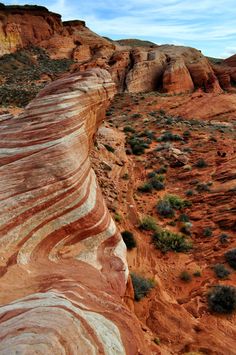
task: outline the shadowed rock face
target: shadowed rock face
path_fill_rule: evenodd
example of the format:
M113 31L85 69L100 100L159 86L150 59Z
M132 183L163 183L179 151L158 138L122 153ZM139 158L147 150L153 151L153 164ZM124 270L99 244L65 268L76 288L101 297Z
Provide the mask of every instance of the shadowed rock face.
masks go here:
M106 207L89 160L89 153L94 134L115 91L115 87L107 71L95 69L81 74L69 75L49 85L28 105L23 114L15 118L6 115L1 117L0 142L1 147L0 190L1 203L0 232L0 271L1 279L0 302L0 354L30 354L34 353L55 354L128 354L149 353L143 346L143 338L138 321L122 302L128 274L125 247Z

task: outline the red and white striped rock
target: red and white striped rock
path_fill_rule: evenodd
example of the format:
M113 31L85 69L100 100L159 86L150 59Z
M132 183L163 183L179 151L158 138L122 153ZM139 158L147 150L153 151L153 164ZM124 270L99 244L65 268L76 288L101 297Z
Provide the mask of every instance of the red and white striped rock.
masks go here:
M95 69L81 74L69 75L48 85L26 108L25 112L16 118L6 115L0 120L0 196L1 200L0 219L0 354L138 354L149 353L145 348L142 333L138 321L122 302L128 274L125 246L107 209L90 163L89 153L94 135L104 115L105 110L116 89L110 76L105 70Z

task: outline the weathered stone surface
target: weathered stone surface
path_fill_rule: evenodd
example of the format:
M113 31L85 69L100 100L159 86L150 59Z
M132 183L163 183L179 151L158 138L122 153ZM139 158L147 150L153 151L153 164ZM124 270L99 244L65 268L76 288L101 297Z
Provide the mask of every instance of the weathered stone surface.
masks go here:
M116 89L107 71L96 69L82 74L69 75L48 85L26 108L23 114L16 118L6 115L2 117L0 133L1 156L0 181L1 210L0 227L1 232L0 245L0 271L1 279L0 302L0 354L33 354L37 353L56 354L150 354L143 344L143 337L138 321L122 302L125 291L128 274L125 247L104 202L88 157L93 138L98 126L103 118L105 110Z

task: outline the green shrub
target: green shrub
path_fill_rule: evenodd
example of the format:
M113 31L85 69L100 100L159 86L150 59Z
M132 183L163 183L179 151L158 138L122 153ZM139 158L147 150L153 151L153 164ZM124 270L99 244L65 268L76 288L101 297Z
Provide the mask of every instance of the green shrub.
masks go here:
M204 159L202 158L200 158L200 160L199 158L195 164L195 167L200 168L204 168L208 166L208 165Z
M179 141L183 139L177 134L174 134L171 132L168 131L164 133L156 140L159 142L175 141Z
M225 267L223 264L216 264L213 268L214 271L216 276L220 279L225 279L230 273Z
M132 232L126 230L122 232L121 233L122 237L124 242L125 243L128 250L130 250L136 247L137 245L136 241Z
M167 171L168 170L166 166L163 166L161 167L155 171L157 175L158 174L165 174Z
M185 252L191 249L192 247L192 243L184 236L180 234L174 233L170 231L166 230L159 230L154 233L153 238L153 242L155 246L163 252L172 251L181 252Z
M236 248L234 249L233 249L225 253L225 258L228 263L232 268L236 270Z
M193 190L187 190L185 193L185 195L189 197L194 195L194 194Z
M119 213L115 213L114 215L114 219L116 222L120 222L122 219L121 215Z
M179 277L180 277L181 280L185 282L189 282L193 279L192 278L189 272L187 271L182 271Z
M155 231L157 230L157 226L156 222L154 218L150 216L147 216L143 217L140 223L139 228L144 230L151 231Z
M212 235L212 231L211 227L206 227L203 231L203 236L207 237L211 237Z
M134 133L135 133L135 129L133 127L129 126L125 126L123 129L123 131L129 133L127 132Z
M190 219L189 219L188 215L187 215L183 213L183 215L182 213L179 217L179 221L182 222L189 222Z
M135 300L138 301L147 295L151 289L155 286L153 281L140 276L134 273L131 273L131 278L134 290Z
M170 218L174 217L175 213L173 208L171 206L170 202L167 200L160 200L157 204L156 208L159 215L165 218Z
M214 312L222 314L227 314L231 313L236 310L236 288L232 286L215 286L209 293L207 297L209 309Z
M162 176L160 174L159 176L157 175L153 177L149 180L149 182L153 188L153 189L157 190L161 190L165 188L165 186L163 182L160 182L162 181L158 178Z
M153 187L151 183L147 182L142 185L138 187L138 190L141 192L151 192L153 189Z

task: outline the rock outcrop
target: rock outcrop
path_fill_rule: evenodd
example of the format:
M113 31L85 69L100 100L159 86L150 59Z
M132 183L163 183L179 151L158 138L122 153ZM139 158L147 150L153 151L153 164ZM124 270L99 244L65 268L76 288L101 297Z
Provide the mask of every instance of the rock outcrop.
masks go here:
M76 61L72 68L72 72L85 70L96 67L107 69L111 74L119 91L133 92L158 91L170 94L190 92L199 89L205 92L219 93L223 90L232 90L231 81L235 83L236 77L235 66L228 69L234 59L225 62L220 68L211 63L200 51L193 48L169 45L156 46L148 43L135 47L131 45L120 45L120 42L111 41L96 34L86 27L85 22L80 20L62 22L60 15L49 12L46 8L35 6L2 6L0 8L0 56L30 46L35 46L45 49L52 59L59 59L66 58ZM129 44L130 40L124 43Z
M103 118L105 110L115 91L115 87L106 71L98 69L79 74L69 75L48 85L26 108L24 112L17 118L6 115L1 116L0 144L1 148L0 188L1 204L0 272L1 278L0 303L0 354L30 354L34 353L57 354L150 354L144 345L141 329L136 318L127 308L122 301L125 291L128 274L124 244L106 207L89 160L89 152L98 126Z
M81 60L85 60L90 59L90 50L96 51L102 46L110 48L116 47L112 43L89 30L86 26L84 21L73 21L61 22L61 15L50 12L45 8L40 6L32 6L28 5L24 6L7 6L1 5L0 10L0 56L5 54L14 52L19 49L29 46L37 46L46 49L52 58L73 58Z

